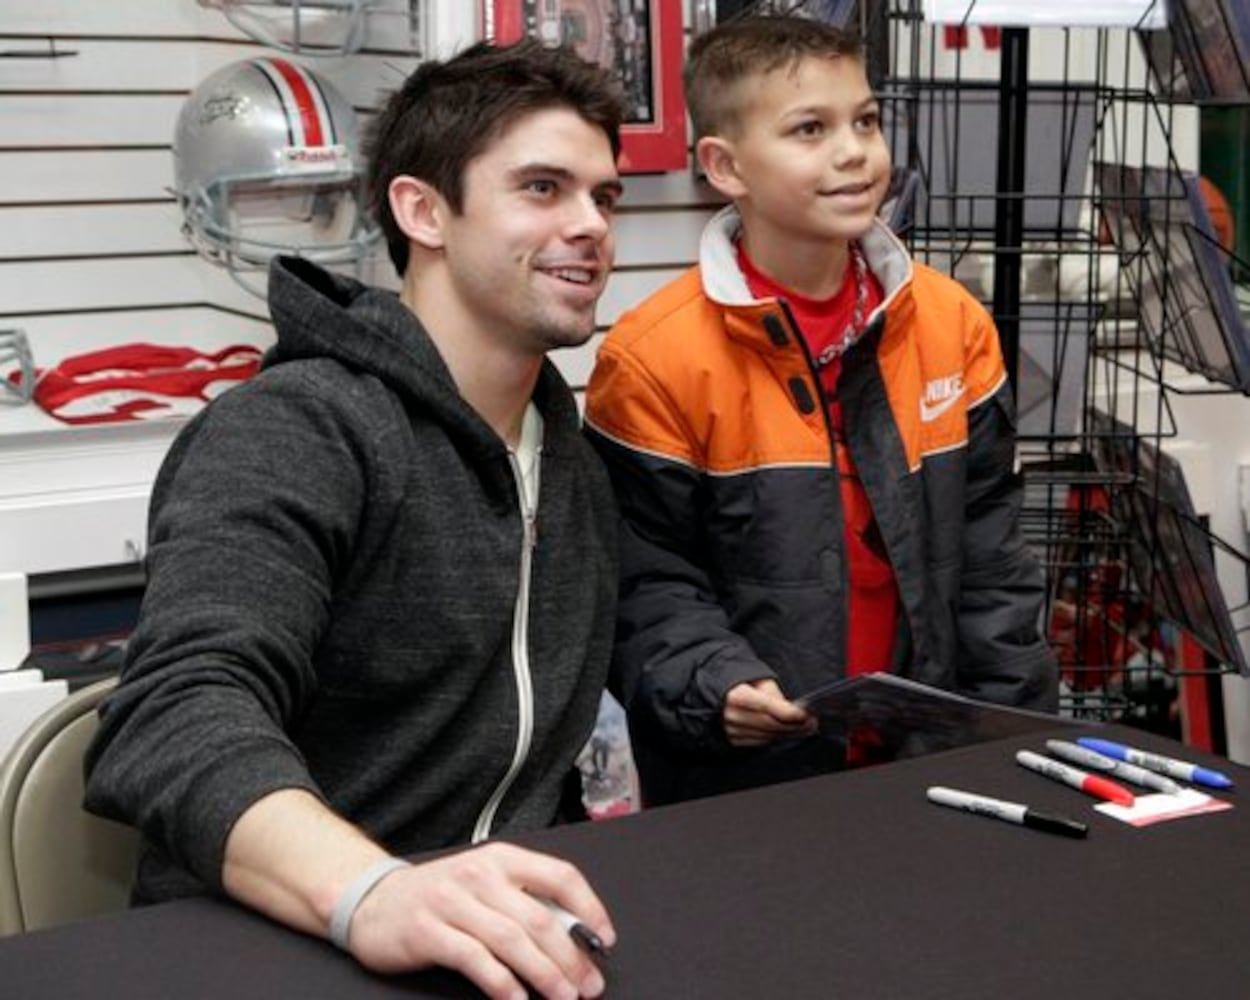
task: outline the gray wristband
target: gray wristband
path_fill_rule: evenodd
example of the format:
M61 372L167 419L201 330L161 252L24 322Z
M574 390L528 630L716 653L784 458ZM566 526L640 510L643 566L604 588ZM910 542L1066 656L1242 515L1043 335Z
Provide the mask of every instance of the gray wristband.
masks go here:
M339 948L345 951L349 950L349 933L351 922L356 911L365 898L382 879L397 869L408 867L408 862L389 856L368 867L343 890L334 904L329 923L329 938Z

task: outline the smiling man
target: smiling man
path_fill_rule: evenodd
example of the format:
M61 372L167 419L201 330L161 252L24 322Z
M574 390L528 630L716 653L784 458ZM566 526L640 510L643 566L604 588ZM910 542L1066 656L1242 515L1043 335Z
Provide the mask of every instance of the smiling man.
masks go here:
M570 53L527 42L510 48L476 47L446 62L424 63L382 109L370 141L369 195L403 285L398 296L326 272L306 260L277 259L270 272L270 302L279 340L256 378L216 400L183 431L167 458L153 494L148 590L119 688L101 711L101 730L89 754L88 808L140 827L146 842L134 893L138 903L220 891L304 932L326 936L378 972L446 965L466 974L491 998L524 998L526 984L545 997L599 996L604 977L565 929L570 915L610 946L615 933L602 903L578 871L563 861L496 842L415 865L399 856L506 836L556 821L576 755L593 728L608 663L617 579L615 521L608 481L580 431L573 396L544 353L587 340L611 263L621 102L607 74Z
M685 81L700 163L710 183L734 204L709 221L696 266L617 323L602 348L587 393L587 423L612 475L623 516L623 575L613 682L628 711L645 801L662 802L814 774L898 751L867 738L853 716L815 732L815 721L793 700L827 682L866 671L889 671L992 702L1052 710L1057 702L1056 664L1036 629L1043 595L1041 572L1020 533L1011 390L991 317L958 284L912 259L875 215L889 182L890 159L858 39L824 23L796 17L734 19L693 40Z

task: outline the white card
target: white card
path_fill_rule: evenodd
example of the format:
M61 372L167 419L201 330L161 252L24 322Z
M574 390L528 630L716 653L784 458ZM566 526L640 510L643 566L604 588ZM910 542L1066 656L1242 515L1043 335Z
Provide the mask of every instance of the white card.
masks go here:
M1134 826L1146 826L1163 821L1211 812L1222 811L1233 808L1232 804L1192 789L1186 789L1176 794L1162 793L1137 796L1134 805L1130 807L1109 803L1102 803L1095 806L1095 810Z

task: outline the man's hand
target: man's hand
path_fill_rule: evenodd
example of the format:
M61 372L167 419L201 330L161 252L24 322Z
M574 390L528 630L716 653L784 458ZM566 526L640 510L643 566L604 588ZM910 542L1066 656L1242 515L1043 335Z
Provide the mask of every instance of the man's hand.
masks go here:
M354 914L349 933L350 950L364 966L380 972L397 972L442 965L462 973L493 1000L526 1000L522 980L544 997L559 1000L599 997L605 988L603 976L539 897L552 900L580 918L610 946L616 937L605 909L578 870L567 862L503 843L495 843L390 873L371 891Z
M816 731L817 720L806 711L785 698L776 682L771 678L735 685L727 694L722 717L725 734L732 746L751 747L764 745L784 737L806 735Z
M598 997L604 990L604 978L542 899L561 905L611 947L617 936L604 907L575 866L558 859L504 843L494 843L392 871L375 884L356 909L348 927L348 948L360 963L378 972L410 971L438 965L460 971L493 1000L526 1000L525 981L542 997L557 1000ZM347 885L388 853L306 791L286 788L262 797L238 818L227 841L222 881L230 895L274 919L311 934L325 936L334 907Z

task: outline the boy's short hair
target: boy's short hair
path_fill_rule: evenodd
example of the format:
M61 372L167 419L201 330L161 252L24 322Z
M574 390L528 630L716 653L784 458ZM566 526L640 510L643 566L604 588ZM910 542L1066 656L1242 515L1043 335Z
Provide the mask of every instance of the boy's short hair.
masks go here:
M760 76L780 68L794 66L803 58L833 59L847 57L864 60L864 47L858 33L817 20L794 16L752 16L729 20L696 37L690 45L683 75L687 105L697 140L710 135L731 135L739 126L747 89L736 85L749 77Z
M398 227L390 209L388 189L395 176L410 175L433 185L457 214L463 209L465 168L521 116L553 108L568 108L606 133L614 157L620 153L620 126L626 109L622 93L608 71L579 57L570 47L549 47L529 38L508 47L479 42L448 60L423 62L387 101L364 135L367 203L386 239L390 258L401 276L409 260L408 238Z

